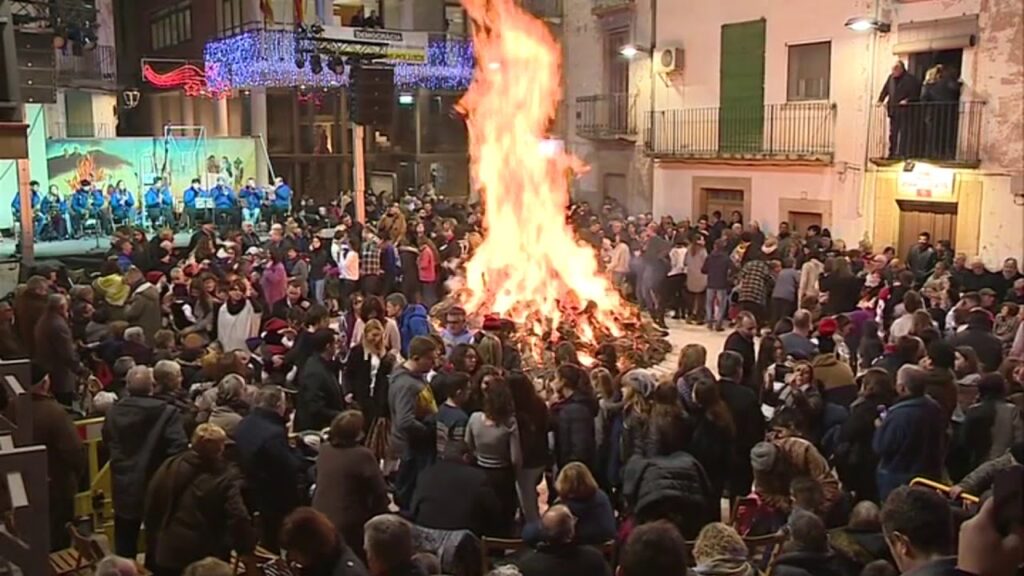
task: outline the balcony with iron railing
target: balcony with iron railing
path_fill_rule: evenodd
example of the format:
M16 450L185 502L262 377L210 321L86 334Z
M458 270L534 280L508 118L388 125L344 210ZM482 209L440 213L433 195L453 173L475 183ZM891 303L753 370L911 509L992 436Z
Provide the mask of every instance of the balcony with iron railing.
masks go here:
M591 10L593 14L598 15L615 12L620 10L631 9L635 4L635 0L591 0Z
M93 49L82 51L78 54L73 53L70 47L56 51L55 65L56 71L56 80L59 85L71 85L78 86L115 89L117 84L117 72L116 49L111 46L97 46Z
M883 105L876 106L871 112L871 136L869 144L869 158L877 165L889 165L909 160L924 161L946 166L975 168L980 165L981 132L984 101L962 101L958 102L916 102L890 107Z
M826 164L832 162L834 151L836 106L827 102L772 104L753 107L733 106L657 111L648 113L644 147L647 154L654 158L698 161L740 161L785 162Z
M597 140L620 139L630 139L638 134L636 103L636 94L617 93L581 96L576 99L575 121L577 135L585 138Z
M52 139L75 138L111 138L116 136L116 127L110 123L87 122L54 122L49 125L47 137Z
M563 15L563 0L520 0L522 6L532 14L543 20L554 23L561 22Z

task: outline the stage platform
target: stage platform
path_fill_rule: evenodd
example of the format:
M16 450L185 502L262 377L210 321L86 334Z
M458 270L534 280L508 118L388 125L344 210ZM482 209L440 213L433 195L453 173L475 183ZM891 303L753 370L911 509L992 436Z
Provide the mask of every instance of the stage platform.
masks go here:
M73 259L92 259L101 258L110 248L110 236L101 236L97 237L90 237L74 240L67 240L47 242L36 242L35 247L35 257L37 261ZM4 237L0 246L0 260L21 259L15 252L16 240L9 237ZM187 246L192 232L179 232L175 237L175 246L179 248Z

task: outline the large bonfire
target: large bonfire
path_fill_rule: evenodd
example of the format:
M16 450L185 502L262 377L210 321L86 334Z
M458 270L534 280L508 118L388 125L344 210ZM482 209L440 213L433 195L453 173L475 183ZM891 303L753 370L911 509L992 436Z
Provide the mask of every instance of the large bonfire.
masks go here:
M541 357L560 340L571 340L586 362L600 343L613 342L619 349L632 348L649 364L662 359L667 348L662 341L660 354L649 350L654 339L638 338L639 314L620 295L600 269L593 248L578 242L566 220L569 178L584 168L576 158L550 145L546 135L562 98L560 48L547 27L510 0L462 0L472 22L476 65L474 81L458 105L468 124L473 179L482 196L485 213L485 238L466 265L466 285L458 298L471 316L497 315L515 322L517 338L535 364L546 363Z

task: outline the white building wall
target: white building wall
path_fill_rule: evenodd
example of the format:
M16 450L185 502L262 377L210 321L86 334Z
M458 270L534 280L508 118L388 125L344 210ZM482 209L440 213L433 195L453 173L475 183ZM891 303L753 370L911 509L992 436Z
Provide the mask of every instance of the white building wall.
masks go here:
M961 171L983 181L980 253L992 266L1003 257L1024 255L1024 119L1019 111L1024 109L1024 4L1019 0L929 0L910 2L855 0L792 0L782 3L765 0L723 0L716 2L680 1L658 3L658 45L685 48L685 71L670 84L654 82L656 110L719 106L720 51L721 25L766 18L765 71L765 104L785 104L789 45L827 40L831 42L830 101L836 104L834 165L820 168L782 168L657 162L652 179L651 203L655 216L666 214L693 218L694 177L727 177L750 178L752 195L750 215L771 230L787 215L780 212L779 200L807 199L830 201L833 234L852 242L871 235L877 172L886 170L867 162L867 145L869 129L877 95L897 57L892 50L899 38L898 24L979 14L979 32L976 46L964 49L962 72L964 84L963 100L984 100L981 168ZM852 16L872 16L875 12L893 24L890 34L859 34L846 29L843 23ZM583 67L566 76L568 82L589 76ZM651 84L634 75L634 90L649 89ZM628 151L618 153L637 165L636 155Z

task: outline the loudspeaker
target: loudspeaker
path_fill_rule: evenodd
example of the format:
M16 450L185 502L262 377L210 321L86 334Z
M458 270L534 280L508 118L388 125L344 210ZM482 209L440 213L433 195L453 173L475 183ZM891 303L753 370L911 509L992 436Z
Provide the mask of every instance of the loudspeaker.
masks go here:
M394 68L382 66L365 66L359 65L351 67L350 72L349 95L349 107L351 118L355 123L363 125L389 126L392 120L395 98Z
M17 59L21 97L24 102L39 103L56 103L56 97L55 52L52 32L35 32L23 30L15 30L15 51Z

